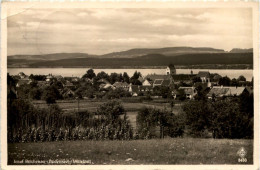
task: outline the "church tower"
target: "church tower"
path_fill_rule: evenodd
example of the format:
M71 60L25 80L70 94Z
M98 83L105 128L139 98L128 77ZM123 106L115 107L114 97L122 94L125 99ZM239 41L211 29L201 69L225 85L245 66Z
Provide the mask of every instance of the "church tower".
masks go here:
M166 69L166 75L175 75L176 74L176 70L173 64L170 64Z

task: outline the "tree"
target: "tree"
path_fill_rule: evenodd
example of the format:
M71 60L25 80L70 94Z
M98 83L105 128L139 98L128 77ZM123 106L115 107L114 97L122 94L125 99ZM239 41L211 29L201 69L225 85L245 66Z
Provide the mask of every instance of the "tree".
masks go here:
M246 78L242 75L240 75L237 80L240 81L246 81Z
M34 100L40 100L41 99L42 91L38 88L34 87L36 88L32 88L29 93L30 98Z
M96 77L98 79L96 80L104 79L108 81L109 81L109 75L103 71L102 71L98 73Z
M136 71L135 71L132 77L130 78L133 79L138 79L141 75L141 73Z
M186 99L186 95L184 89L179 89L176 91L180 94L179 95L178 99L182 101Z
M166 110L161 110L154 108L146 107L142 107L138 113L136 121L137 121L137 126L138 134L139 132L141 138L150 138L154 136L155 129L156 125L160 127L160 138L164 138L165 135L172 137L182 136L184 129L183 121L181 121L180 117L176 116L172 113L171 113Z
M230 86L231 82L230 78L226 76L219 79L219 85L228 86Z
M56 100L61 99L62 99L62 97L58 89L54 86L50 86L46 88L45 89L43 93L42 97L46 102L47 104L51 104L56 103Z
M116 82L121 82L122 80L122 79L119 74L115 73L111 73L109 77L111 85L112 84L114 84Z
M123 81L127 83L130 83L130 79L127 73L125 71L123 74Z
M196 100L206 100L206 98L207 88L203 88L200 84L196 89L197 91L197 93L195 97Z
M120 115L126 114L126 112L124 108L120 102L115 100L111 100L113 101L109 101L103 104L98 107L97 112L98 115L102 115L105 116L106 120L108 121L112 121L112 122L118 119Z
M238 81L234 78L231 80L231 84L229 85L234 86L238 86L239 85Z
M138 80L141 75L141 73L136 71L135 71L133 75L130 79L130 83L132 83L134 85L142 85L142 83Z
M87 78L92 79L97 76L95 75L97 74L95 74L93 69L88 69L90 70L87 70L86 74L84 74L82 78Z
M183 106L183 110L185 114L185 116L186 124L188 129L188 133L192 136L197 137L203 137L204 132L209 128L211 127L210 120L210 110L208 105L205 101L199 100L200 101L196 100L194 101L190 101L184 104Z
M193 83L202 82L201 78L196 76L192 78L192 81Z
M240 111L239 104L237 101L227 100L220 100L213 103L212 104L211 122L211 126L210 130L212 131L214 139L215 138L233 138L231 139L238 138L252 138L253 136L253 118L244 113Z

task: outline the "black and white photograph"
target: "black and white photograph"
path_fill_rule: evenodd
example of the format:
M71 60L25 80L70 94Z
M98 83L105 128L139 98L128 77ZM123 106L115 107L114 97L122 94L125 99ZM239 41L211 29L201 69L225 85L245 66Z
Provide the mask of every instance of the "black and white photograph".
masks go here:
M259 168L258 146L259 134L258 99L259 95L258 54L258 4L253 2L211 4L213 3L198 5L194 2L188 5L171 3L142 3L138 6L131 3L104 3L78 4L76 8L72 2L64 7L61 3L57 4L25 3L6 2L2 18L5 34L1 33L6 43L1 57L6 69L2 74L3 93L1 103L1 121L6 123L1 126L2 146L5 142L4 153L7 168L19 166L29 168L33 165L40 165L47 168L53 165L65 165L69 168L75 165L84 165L84 168L99 168L104 165L155 165L160 169L160 165L174 166L179 165L226 165L244 166L247 170Z

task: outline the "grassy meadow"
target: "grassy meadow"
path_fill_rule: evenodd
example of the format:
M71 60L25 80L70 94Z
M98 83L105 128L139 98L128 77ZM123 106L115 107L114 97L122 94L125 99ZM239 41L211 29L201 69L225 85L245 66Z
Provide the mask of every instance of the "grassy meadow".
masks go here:
M138 165L143 164L253 164L253 140L238 139L240 140L232 139L210 139L188 138L167 138L163 139L138 140L124 141L63 141L55 142L33 143L8 143L8 164L35 164L33 163L25 163L25 160L38 161L42 161L42 164L92 164L96 165L107 164L134 164ZM239 163L237 152L242 147L246 148L247 153L246 157L247 161L246 163ZM63 163L51 162L50 161L64 161ZM73 162L73 160L79 160L84 162Z

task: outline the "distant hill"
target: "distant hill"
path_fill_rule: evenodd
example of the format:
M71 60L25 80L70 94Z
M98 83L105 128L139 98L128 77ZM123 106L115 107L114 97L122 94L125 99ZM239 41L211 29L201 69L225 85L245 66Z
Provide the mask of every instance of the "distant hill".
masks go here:
M126 51L109 53L104 55L99 56L102 58L132 58L149 54L162 54L166 56L172 56L184 54L205 53L224 53L225 51L221 49L207 48L208 47L202 48L184 47L168 47L164 48L141 48L131 49Z
M95 57L95 55L91 55L83 53L55 53L53 54L34 55L16 55L8 56L8 60L18 60L16 59L23 60L56 60L72 58L84 58Z
M253 53L253 48L247 49L234 48L229 52L232 53Z
M88 58L66 59L52 61L40 62L36 62L28 65L31 67L96 67L100 66L112 68L127 66L133 67L140 66L164 66L170 64L168 63L172 63L175 65L185 65L208 64L253 64L253 54L251 53L208 53L204 54L185 54L177 56L167 56L160 54L151 54L134 58Z
M139 66L143 67L148 66L164 66L170 63L177 65L209 64L253 64L253 54L252 49L232 49L229 53L221 49L207 48L179 47L168 47L166 48L152 48L154 49L146 48L138 48L120 52L116 52L102 55L91 55L83 53L62 53L39 55L18 55L8 56L8 60L7 63L9 68L14 67L100 67L120 67L124 66L129 67Z

